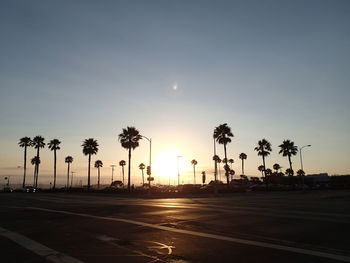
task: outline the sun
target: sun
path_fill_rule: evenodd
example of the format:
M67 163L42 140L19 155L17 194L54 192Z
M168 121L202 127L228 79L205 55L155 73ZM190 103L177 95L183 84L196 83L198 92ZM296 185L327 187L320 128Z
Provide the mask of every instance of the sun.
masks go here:
M186 164L185 158L180 151L173 149L167 149L158 153L154 158L153 171L155 175L160 181L160 183L167 184L173 184L177 181L178 172L182 172L187 169Z
M176 84L175 83L172 87L172 88L175 92L178 88L178 85Z

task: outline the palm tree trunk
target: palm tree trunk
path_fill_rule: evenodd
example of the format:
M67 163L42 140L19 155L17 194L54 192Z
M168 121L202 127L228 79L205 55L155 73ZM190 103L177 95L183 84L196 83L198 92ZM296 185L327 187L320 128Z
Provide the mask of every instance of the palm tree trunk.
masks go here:
M128 190L130 193L130 185L131 173L130 175L131 167L131 147L129 148L128 159Z
M195 165L193 165L194 173L194 184L196 184L196 180L195 171Z
M266 167L265 160L265 156L264 155L262 156L263 160L264 172L263 170L265 180L266 188L266 190L268 190L268 186L266 174Z
M242 157L242 173L244 176L244 159Z
M53 189L57 188L56 187L56 150L54 150L54 180Z
M90 168L91 158L91 154L89 154L88 163L88 191L90 188Z
M39 167L39 163L37 163L36 166L36 175L35 184L35 188L37 188L38 182ZM39 161L40 156L39 158L39 149L40 149L38 146L37 151L37 155Z
M69 184L69 174L70 168L70 164L68 161L67 175L67 186L66 186L68 190Z
M143 181L142 187L144 187L144 170L142 168L141 172L142 170L142 183Z
M225 169L225 174L227 181L227 185L229 188L229 172L227 168L227 156L226 143L224 143L224 147L225 161L225 167L224 165Z
M125 181L124 170L124 165L122 165L122 173L123 179L122 177L123 183L123 185L125 185Z
M98 167L98 190L100 187L100 167Z
M291 157L292 156L288 155L288 158L291 171L293 171L292 166Z
M24 169L23 182L22 186L23 188L25 187L26 173L26 167L27 151L27 146L25 146L24 153Z
M214 174L215 184L217 180L217 169L218 171L217 166L217 162L215 158L214 162L215 164L215 169ZM216 156L216 150L215 137L214 140L214 156Z

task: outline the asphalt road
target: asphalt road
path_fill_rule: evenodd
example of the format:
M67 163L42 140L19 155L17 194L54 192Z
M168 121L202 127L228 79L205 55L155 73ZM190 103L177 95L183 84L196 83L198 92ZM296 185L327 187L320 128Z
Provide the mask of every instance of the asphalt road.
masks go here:
M100 194L35 193L27 194L22 193L0 194L0 262L68 262L72 263L87 262L174 262L178 263L197 262L350 262L350 191L317 191L311 192L267 193L250 193L216 197L159 199L147 198L127 198L123 196Z

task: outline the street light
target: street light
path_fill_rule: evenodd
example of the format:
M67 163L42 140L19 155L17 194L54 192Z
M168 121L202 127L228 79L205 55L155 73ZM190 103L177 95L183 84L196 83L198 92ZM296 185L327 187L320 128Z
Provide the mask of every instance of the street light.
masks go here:
M111 169L112 167L112 172L111 183L113 183L114 167L115 169L116 165L110 165Z
M178 170L178 187L180 184L180 170L179 163L179 159L183 157L184 156L177 156L177 164L178 168L177 166Z
M306 147L310 147L312 145L306 145L299 148L300 154L300 156L301 170L305 171L303 170L302 155L302 149Z
M149 172L147 172L148 176L149 186L150 189L151 185L151 162L152 146L152 139L145 136L141 135L142 138L144 138L149 141L149 169L147 169L147 171L149 170Z
M74 187L73 186L73 177L74 173L77 173L73 171L71 173L71 184L70 188Z

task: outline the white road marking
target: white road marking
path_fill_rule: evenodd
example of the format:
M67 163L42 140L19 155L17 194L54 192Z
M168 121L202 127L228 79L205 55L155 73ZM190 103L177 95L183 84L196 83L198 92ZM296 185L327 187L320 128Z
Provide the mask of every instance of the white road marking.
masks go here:
M200 232L188 230L179 229L158 225L132 220L120 218L97 216L87 214L58 210L47 209L34 207L25 207L28 209L49 212L71 215L85 217L102 220L106 220L120 222L142 226L161 230L166 231L184 234L200 237L208 238L242 244L274 249L291 252L301 254L313 256L346 262L350 262L350 257L346 256L340 255L317 251L306 249L275 244L264 242L231 237L214 234Z
M39 243L22 235L5 229L0 227L0 235L6 237L6 238L31 251L38 255L43 257L47 260L57 263L83 263L83 261L81 261L72 257L59 252L54 250Z

